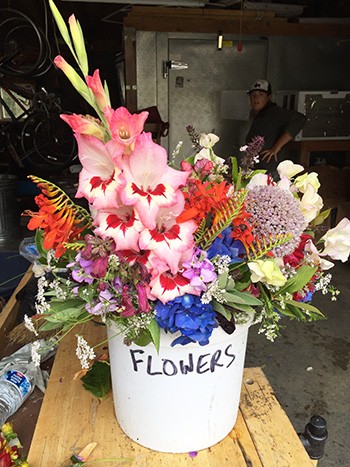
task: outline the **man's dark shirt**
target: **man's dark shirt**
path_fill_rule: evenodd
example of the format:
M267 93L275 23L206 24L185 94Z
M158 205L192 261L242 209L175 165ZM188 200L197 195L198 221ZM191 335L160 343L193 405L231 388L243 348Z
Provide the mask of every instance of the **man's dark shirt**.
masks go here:
M305 124L307 120L305 115L293 110L284 109L271 102L269 102L262 110L255 115L252 121L250 129L246 137L246 143L248 144L256 136L260 136L264 137L265 144L262 150L270 149L284 132L287 132L293 138L298 134ZM271 174L276 175L276 167L280 162L288 157L285 150L284 152L282 148L278 155L278 159L276 162L273 157L269 163L260 159L260 163L255 166L255 168L265 169ZM296 162L300 161L292 161Z
M246 143L250 142L254 136L263 136L265 141L264 149L270 149L282 134L287 132L294 138L304 126L306 122L306 116L296 111L284 109L271 102L270 102L253 118L250 129L246 137Z

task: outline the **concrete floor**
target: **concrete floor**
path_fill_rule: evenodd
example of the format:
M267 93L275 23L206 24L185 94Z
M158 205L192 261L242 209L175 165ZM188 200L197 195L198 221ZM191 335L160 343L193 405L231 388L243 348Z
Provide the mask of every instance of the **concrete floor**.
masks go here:
M333 270L333 283L341 292L336 302L330 301L329 295L324 296L320 293L314 296L313 304L329 316L326 320L306 324L285 319L286 328L282 332L283 336L271 343L262 335L258 335L256 327L250 328L246 359L246 366L261 366L274 389L277 398L289 417L296 431L301 433L312 415L320 415L326 419L328 427L328 439L326 443L324 456L319 462L319 467L350 467L349 433L350 429L350 339L349 335L350 325L350 261L346 263L337 263Z
M315 294L313 304L329 316L326 320L310 323L302 323L285 319L286 328L282 332L283 336L271 344L264 336L257 333L257 326L250 328L246 359L246 366L261 366L273 387L277 398L289 417L296 431L301 433L312 415L321 415L326 419L329 433L325 448L325 455L319 462L319 467L350 467L349 433L350 429L350 374L349 370L350 354L350 261L343 263L337 262L333 270L333 283L341 292L336 302L332 302L329 295L324 296L320 293ZM20 233L19 238L15 236L5 242L0 242L0 251L17 251L19 241L25 236L32 236L26 229Z

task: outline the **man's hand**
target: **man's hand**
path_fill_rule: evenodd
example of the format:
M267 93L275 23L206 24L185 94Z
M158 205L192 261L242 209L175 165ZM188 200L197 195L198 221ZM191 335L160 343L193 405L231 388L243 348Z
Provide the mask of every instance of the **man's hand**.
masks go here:
M273 147L272 148L265 150L260 153L262 157L262 160L265 161L270 162L271 158L274 158L276 162L279 151Z
M269 162L273 157L277 162L278 153L280 152L284 145L288 143L292 138L292 137L288 132L284 132L270 149L267 149L261 152L262 160Z

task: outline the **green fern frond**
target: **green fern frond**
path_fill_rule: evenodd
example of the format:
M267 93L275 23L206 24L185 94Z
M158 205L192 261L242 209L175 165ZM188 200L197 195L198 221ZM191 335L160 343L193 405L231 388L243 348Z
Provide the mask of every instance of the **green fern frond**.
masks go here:
M85 224L86 228L90 228L92 225L92 219L90 213L84 208L74 203L68 195L60 188L51 182L45 180L37 176L29 175L28 178L37 184L37 185L45 196L50 199L50 200L55 207L57 211L66 211L70 210L74 216L77 223Z
M269 239L267 239L264 237L260 240L258 240L251 244L246 246L247 258L248 261L254 261L259 259L264 256L273 249L282 245L288 242L293 238L293 234L279 234L274 237L271 235Z
M226 228L231 225L232 221L241 213L243 208L243 204L248 193L248 190L241 190L233 194L232 198L227 198L227 201L223 202L220 206L215 215L213 226L206 230L201 237L199 242L195 241L197 245L204 250L208 248L219 234Z

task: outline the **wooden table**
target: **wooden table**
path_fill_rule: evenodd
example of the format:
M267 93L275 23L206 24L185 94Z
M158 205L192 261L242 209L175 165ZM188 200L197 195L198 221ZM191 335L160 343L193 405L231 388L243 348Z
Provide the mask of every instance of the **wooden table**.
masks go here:
M331 151L338 152L346 152L350 151L350 139L346 140L323 140L312 140L290 141L286 147L286 148L300 153L300 164L306 167L310 167L310 156L311 152L327 152Z
M239 415L235 427L225 439L209 449L199 451L196 457L192 458L187 454L167 454L155 452L139 445L130 440L120 429L114 415L112 396L108 396L104 401L100 402L84 389L79 380L73 380L73 374L81 368L75 354L76 337L70 334L60 343L32 441L28 459L29 464L34 467L41 467L69 465L69 459L72 454L76 454L89 443L96 442L97 446L91 456L91 460L118 458L124 458L122 465L145 467L201 466L216 467L228 466L305 467L315 465L315 461L310 460L287 416L278 402L268 381L260 368L245 368ZM104 328L89 323L83 331L90 345L100 342L104 338ZM117 460L100 463L104 466L118 466ZM139 421L142 423L142 413Z

